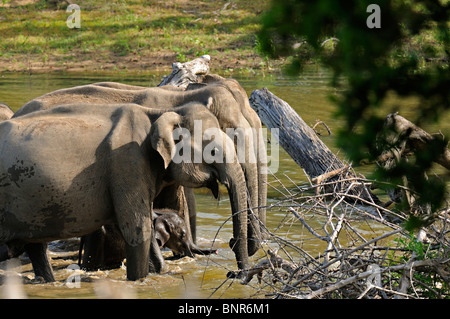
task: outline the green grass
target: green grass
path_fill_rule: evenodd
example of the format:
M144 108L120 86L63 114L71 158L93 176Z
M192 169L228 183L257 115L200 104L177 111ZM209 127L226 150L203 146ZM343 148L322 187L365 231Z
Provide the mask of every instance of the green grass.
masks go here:
M255 34L260 27L260 15L270 6L270 0L151 0L115 1L97 0L76 0L81 9L81 29L69 29L65 22L71 13L66 12L66 4L58 7L43 0L30 0L28 4L9 8L10 0L0 0L0 71L31 71L35 72L53 70L99 71L120 69L135 71L146 71L160 69L170 69L171 64L175 61L183 62L208 53L212 58L211 66L214 72L218 69L228 71L235 69L251 70L281 65L284 61L270 61L259 55L260 50ZM438 35L431 30L423 34L408 38L402 46L393 52L393 60L413 55L424 61L429 58L438 58L445 55L444 46Z
M78 64L84 61L99 60L109 61L120 60L124 63L132 57L141 61L157 60L159 54L182 60L188 60L204 54L210 54L217 63L228 68L236 66L236 59L245 59L240 64L244 67L260 67L262 59L255 50L256 43L254 34L259 29L259 15L268 4L267 0L246 1L242 0L228 1L193 0L157 1L105 1L81 0L77 2L81 9L81 29L71 29L67 27L66 20L71 13L66 12L65 7L58 8L43 0L16 7L0 7L0 62L5 62L1 58L15 59L25 65L46 61L47 65L62 63ZM0 71L17 69L19 63L10 66L1 63ZM171 61L166 65L170 67Z

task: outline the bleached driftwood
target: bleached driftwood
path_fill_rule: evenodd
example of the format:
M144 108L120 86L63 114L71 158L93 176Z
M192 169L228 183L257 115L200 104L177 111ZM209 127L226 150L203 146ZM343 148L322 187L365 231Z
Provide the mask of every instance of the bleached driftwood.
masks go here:
M204 55L199 58L183 63L177 62L172 64L173 72L169 75L164 77L162 81L158 86L168 85L172 85L181 88L186 89L190 83L198 83L199 77L208 74L210 69L209 65L210 57L209 55Z

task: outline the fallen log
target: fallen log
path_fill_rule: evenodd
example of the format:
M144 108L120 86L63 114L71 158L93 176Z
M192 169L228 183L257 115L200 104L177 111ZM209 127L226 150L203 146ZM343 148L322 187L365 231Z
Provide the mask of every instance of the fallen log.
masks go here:
M350 195L345 199L354 203L356 198L360 198L363 202L367 201L378 204L380 201L370 190L368 186L354 174L351 173L351 165L343 163L322 141L315 132L297 113L289 104L269 91L267 88L257 90L253 91L249 99L250 105L260 117L262 123L271 129L278 128L278 137L279 143L299 166L302 167L312 183L316 182L317 187L316 191L320 191L320 185L328 181L342 179L345 181L335 183L332 187L332 189L326 189L336 194L343 193ZM348 182L349 178L353 181Z
M299 166L303 168L308 176L312 179L331 171L341 169L345 167L341 160L323 143L312 128L307 125L304 121L292 108L288 103L271 93L267 88L257 90L253 91L249 99L251 107L255 110L263 123L269 128L279 128L279 143Z

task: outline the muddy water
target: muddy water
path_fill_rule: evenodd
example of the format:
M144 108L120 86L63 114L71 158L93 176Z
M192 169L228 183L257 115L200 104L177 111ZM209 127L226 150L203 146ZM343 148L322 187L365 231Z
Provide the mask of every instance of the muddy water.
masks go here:
M187 258L175 261L168 261L168 271L160 275L150 275L141 281L133 282L126 281L125 266L115 270L88 272L70 270L76 262L77 254L76 243L62 252L56 247L50 252L57 282L48 284L30 283L24 286L25 294L30 298L104 298L108 297L155 298L263 298L265 293L270 291L257 283L256 278L247 287L226 277L227 272L236 269L234 256L227 244L232 234L231 215L228 197L225 190L221 188L221 198L218 202L205 190L196 191L198 215L198 245L203 246L213 246L218 248L218 254L209 257ZM236 77L249 94L255 89L266 87L272 92L289 103L308 124L313 125L319 120L324 121L334 133L344 124L334 117L335 108L328 98L335 91L328 87L330 73L318 67L310 67L300 77L288 78L276 75L241 75ZM8 104L15 110L28 101L43 94L60 88L102 81L115 81L136 85L151 86L159 84L162 74L136 75L69 75L53 74L41 75L5 74L0 76L0 101ZM284 151L280 149L278 170L269 178L268 203L275 203L308 181L303 172ZM268 211L267 228L280 237L288 239L314 255L323 251L325 245L296 225L279 227L281 222L287 215L285 210L272 209ZM399 107L405 117L413 113L418 104L416 100L401 100L393 97L385 108L385 114ZM15 269L26 277L33 278L32 267L25 258ZM440 129L445 133L450 131L450 121L444 119L429 130L434 132ZM333 135L329 136L324 135L322 139L334 152L338 152ZM361 233L372 231L374 226L363 222L360 227ZM357 169L364 174L369 173L374 168L369 166ZM255 262L262 257L262 252L251 259ZM0 271L6 268L6 262L0 265ZM273 243L269 241L264 247L273 247ZM165 251L165 255L170 257L171 252Z

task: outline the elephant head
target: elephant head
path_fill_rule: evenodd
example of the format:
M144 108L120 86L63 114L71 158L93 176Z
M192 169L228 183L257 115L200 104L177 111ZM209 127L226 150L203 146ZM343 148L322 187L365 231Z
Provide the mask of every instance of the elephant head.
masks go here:
M217 119L206 107L190 104L177 110L177 112L165 112L153 123L150 134L152 147L160 154L166 171L165 178L166 182L175 182L187 187L195 188L207 186L217 198L218 194L218 182L226 186L231 202L234 238L230 241L230 245L234 252L240 269L248 269L247 222L247 192L245 178L240 165L237 160L234 144L230 137L221 130Z
M175 211L167 209L153 210L153 220L155 232L155 238L160 248L165 247L171 249L175 257L176 256L185 256L194 257L194 254L210 255L218 251L215 249L203 249L194 244L188 236L187 229L183 219Z

